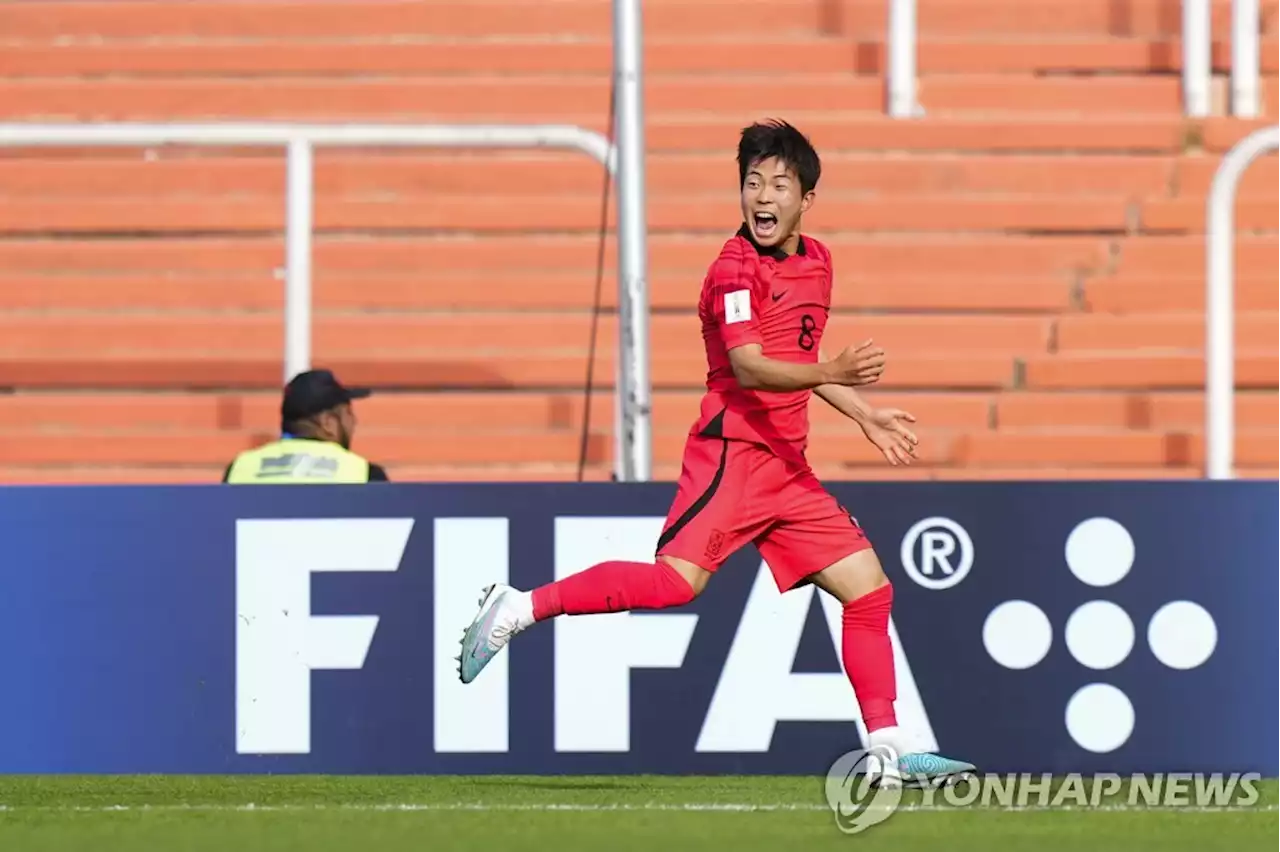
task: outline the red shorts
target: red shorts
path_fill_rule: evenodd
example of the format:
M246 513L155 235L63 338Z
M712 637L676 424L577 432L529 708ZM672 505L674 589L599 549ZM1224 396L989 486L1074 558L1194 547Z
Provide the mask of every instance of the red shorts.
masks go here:
M657 547L657 554L678 558L714 572L730 555L752 541L770 568L780 591L784 592L803 583L810 576L871 545L861 527L823 486L808 466L782 459L759 445L715 437L691 436L686 444L678 490Z

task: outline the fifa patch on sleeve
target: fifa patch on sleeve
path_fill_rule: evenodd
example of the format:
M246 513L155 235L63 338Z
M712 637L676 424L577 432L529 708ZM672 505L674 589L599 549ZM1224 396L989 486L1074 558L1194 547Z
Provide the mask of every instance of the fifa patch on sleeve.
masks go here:
M740 290L725 294L725 308L726 324L731 324L749 321L751 316L750 290Z

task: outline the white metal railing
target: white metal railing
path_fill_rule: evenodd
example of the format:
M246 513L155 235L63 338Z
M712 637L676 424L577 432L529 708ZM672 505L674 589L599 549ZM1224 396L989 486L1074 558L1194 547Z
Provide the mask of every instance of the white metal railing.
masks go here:
M619 324L615 421L614 474L619 481L649 481L652 476L651 404L645 202L641 0L613 0L613 78L616 100L614 146L603 135L572 126L430 125L342 125L243 123L175 124L0 124L0 146L138 146L168 144L284 146L287 150L285 353L285 380L311 365L311 255L313 199L313 151L315 146L364 146L500 148L558 147L586 152L607 167L617 182Z
M1234 206L1239 182L1244 171L1261 155L1280 148L1280 127L1273 126L1256 131L1236 145L1224 158L1214 177L1207 204L1206 339L1206 475L1210 480L1232 479L1234 464Z
M886 106L888 114L895 118L912 118L922 114L917 98L917 56L918 44L917 5L916 0L890 0L887 46L886 77Z
M1211 0L1183 0L1182 19L1183 66L1182 71L1184 113L1191 117L1205 117L1211 113L1212 48ZM1260 112L1259 82L1260 68L1259 27L1259 0L1233 0L1231 28L1232 40L1230 114L1242 118L1257 118Z
M886 0L889 4L886 54L886 112L894 118L911 118L923 114L917 99L918 50L917 0ZM1212 42L1211 0L1182 0L1182 76L1184 111L1188 117L1205 117L1211 114ZM1260 112L1259 0L1232 0L1232 49L1230 113L1239 118L1256 118Z
M1232 10L1231 110L1234 116L1242 118L1254 118L1259 116L1261 109L1260 94L1259 0L1234 0Z
M635 162L601 134L571 126L336 125L244 123L174 124L0 124L0 146L139 146L177 144L216 146L281 146L287 149L285 299L284 304L284 371L286 380L311 366L312 285L311 270L314 189L313 150L315 146L515 148L550 147L583 151L607 167L618 180L620 316L625 328L619 336L619 419L616 426L615 473L620 481L647 481L651 475L650 459L648 371L643 178L623 177L621 167ZM638 295L640 307L625 307Z
M1209 115L1211 110L1211 96L1210 87L1212 74L1211 39L1211 0L1183 0L1182 13L1182 40L1183 60L1182 74L1184 113L1190 117L1204 117Z

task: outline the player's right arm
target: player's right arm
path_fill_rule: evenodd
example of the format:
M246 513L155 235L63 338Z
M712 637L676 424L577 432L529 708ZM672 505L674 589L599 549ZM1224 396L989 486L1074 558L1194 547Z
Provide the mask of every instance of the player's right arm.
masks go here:
M824 385L860 386L875 383L883 371L885 362L884 352L868 341L858 347L849 347L833 360L809 364L785 362L765 357L761 344L755 343L745 344L729 350L729 357L737 381L744 389L780 392L816 389Z
M711 267L704 291L704 304L715 316L717 330L725 346L735 378L743 389L757 391L785 392L814 389L823 385L859 386L876 382L884 368L884 352L869 341L858 347L849 347L833 360L816 363L796 363L777 360L764 355L758 319L765 296L761 283L744 257L725 254Z

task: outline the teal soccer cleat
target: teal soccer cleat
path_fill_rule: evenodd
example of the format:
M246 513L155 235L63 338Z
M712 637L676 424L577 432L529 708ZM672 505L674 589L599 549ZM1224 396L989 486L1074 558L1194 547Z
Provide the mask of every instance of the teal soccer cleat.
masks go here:
M944 757L929 752L916 752L901 756L898 760L898 772L902 785L910 787L939 786L954 783L961 778L976 772L976 767L972 764Z
M522 594L508 585L496 584L486 588L479 604L479 611L470 625L464 632L461 642L461 652L458 659L460 680L464 683L471 683L496 655L507 645L511 638L532 623L531 615L522 616L522 607L517 603Z

